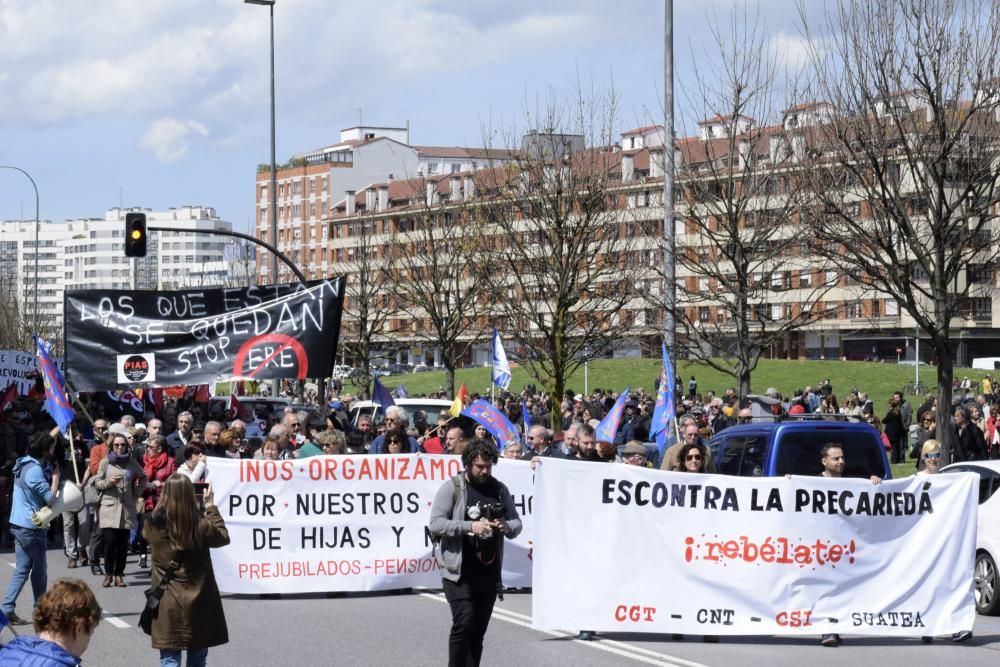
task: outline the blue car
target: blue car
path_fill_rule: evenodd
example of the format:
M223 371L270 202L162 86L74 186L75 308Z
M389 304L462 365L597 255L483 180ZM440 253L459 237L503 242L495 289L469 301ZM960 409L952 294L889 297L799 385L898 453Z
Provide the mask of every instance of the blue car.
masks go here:
M711 439L710 446L717 473L741 476L768 477L788 475L816 476L822 472L820 451L826 443L836 442L843 448L845 459L844 477L868 478L873 474L885 479L891 479L891 471L880 434L868 424L839 421L802 420L744 424L726 428Z

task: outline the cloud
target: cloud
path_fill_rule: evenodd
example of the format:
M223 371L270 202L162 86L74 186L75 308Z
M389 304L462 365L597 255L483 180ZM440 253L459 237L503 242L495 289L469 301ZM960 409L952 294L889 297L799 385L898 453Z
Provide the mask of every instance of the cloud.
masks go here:
M768 48L773 58L788 71L795 72L801 72L807 67L814 56L823 54L825 47L823 43L815 40L811 40L801 35L796 35L778 31L771 39Z
M191 138L199 136L208 136L209 131L202 123L193 120L183 121L172 118L162 118L153 122L147 129L140 140L139 147L151 151L160 162L175 162L185 158L191 145Z

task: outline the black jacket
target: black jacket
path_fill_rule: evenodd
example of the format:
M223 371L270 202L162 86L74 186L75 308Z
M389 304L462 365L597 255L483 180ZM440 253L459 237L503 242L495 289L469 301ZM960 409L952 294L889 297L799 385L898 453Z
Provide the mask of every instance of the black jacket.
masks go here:
M960 433L956 427L956 434L955 449L953 452L953 462L962 461L970 461L983 460L987 459L985 438L981 429L975 423L968 423Z

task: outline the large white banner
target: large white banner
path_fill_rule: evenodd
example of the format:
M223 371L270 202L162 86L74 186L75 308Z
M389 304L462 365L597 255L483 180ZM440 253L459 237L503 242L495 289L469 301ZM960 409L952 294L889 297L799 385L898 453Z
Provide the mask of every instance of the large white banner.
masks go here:
M535 473L533 624L544 629L706 634L815 634L832 633L907 636L940 635L974 627L973 571L976 539L977 476L956 474L904 478L874 486L868 480L801 477L757 479L656 471L618 464L596 464L546 459Z
M460 456L418 455L391 455L318 456L300 460L272 461L209 459L209 473L218 506L229 530L231 545L212 551L214 571L221 591L232 593L284 593L334 591L365 591L412 587L439 587L441 580L427 527L433 499L439 488L462 469ZM503 581L509 587L531 587L531 546L532 472L527 462L502 459L494 467L493 474L508 486L526 528L516 540L508 540L504 546Z

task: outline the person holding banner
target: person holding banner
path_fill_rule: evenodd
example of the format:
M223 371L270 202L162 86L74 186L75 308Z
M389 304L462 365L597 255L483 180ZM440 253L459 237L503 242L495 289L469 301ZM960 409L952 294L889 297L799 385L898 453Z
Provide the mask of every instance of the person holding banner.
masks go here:
M930 475L935 475L940 472L942 459L941 445L936 439L927 439L921 444L920 456L925 468L914 474L923 477ZM960 643L967 641L973 637L973 630L962 630L951 635L951 642ZM924 643L933 643L933 636L924 636L921 638Z
M436 553L442 573L444 592L451 608L452 620L449 642L449 667L479 666L482 658L483 640L498 595L502 598L502 583L501 579L504 538L514 538L521 532L522 524L510 492L504 484L492 476L492 468L498 459L497 448L491 443L477 439L472 441L462 454L464 470L443 484L436 494L432 504L429 528L436 541Z
M820 476L830 478L842 478L846 466L843 447L840 442L828 442L822 446L820 452L821 464L823 469ZM828 647L835 647L842 643L841 635L833 632L821 635L821 645ZM880 477L873 475L869 478L874 486L882 482Z

